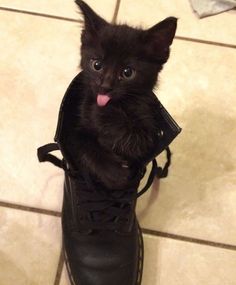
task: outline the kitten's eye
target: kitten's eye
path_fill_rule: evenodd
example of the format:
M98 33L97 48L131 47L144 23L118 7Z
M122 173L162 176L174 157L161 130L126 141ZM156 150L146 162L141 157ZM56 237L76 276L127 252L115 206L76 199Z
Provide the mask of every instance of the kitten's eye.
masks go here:
M90 60L90 65L92 69L92 70L97 71L101 71L103 67L102 61L98 59L95 60L93 59Z
M123 79L130 80L134 78L136 74L135 70L130 67L127 67L122 71L121 76Z

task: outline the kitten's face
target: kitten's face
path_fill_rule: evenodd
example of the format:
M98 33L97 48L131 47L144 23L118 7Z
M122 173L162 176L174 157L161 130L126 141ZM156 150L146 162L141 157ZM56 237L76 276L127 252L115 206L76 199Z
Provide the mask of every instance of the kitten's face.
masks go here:
M162 68L162 66L167 60L169 56L169 47L171 44L175 33L176 25L176 18L169 18L148 30L144 30L132 28L126 25L115 25L109 24L92 11L90 7L82 1L78 0L76 1L83 13L85 21L84 29L82 33L81 60L81 66L84 71L85 77L87 82L91 87L94 100L98 105L103 107L107 105L109 101L114 101L125 100L132 97L144 96L152 90L156 82L158 73Z
M142 49L142 31L139 31L126 26L116 26L106 25L102 30L97 33L97 37L92 43L86 43L86 39L82 43L82 55L81 66L88 78L95 96L98 94L108 94L112 100L118 100L129 94L141 94L151 90L156 82L157 71L160 70L161 66L149 61L144 57L144 53Z

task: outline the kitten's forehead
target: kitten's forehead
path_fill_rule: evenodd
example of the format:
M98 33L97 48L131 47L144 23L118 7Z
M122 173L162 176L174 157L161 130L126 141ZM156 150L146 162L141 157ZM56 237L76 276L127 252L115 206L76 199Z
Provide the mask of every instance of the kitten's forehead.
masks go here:
M140 43L142 36L144 32L140 29L133 28L129 26L123 25L109 25L102 30L100 36L101 45L104 51L107 55L113 55L124 57L132 56L136 56L140 51Z

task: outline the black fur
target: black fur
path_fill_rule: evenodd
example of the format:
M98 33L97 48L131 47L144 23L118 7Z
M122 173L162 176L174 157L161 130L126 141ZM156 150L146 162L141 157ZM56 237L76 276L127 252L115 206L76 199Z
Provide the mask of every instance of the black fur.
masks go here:
M108 23L94 12L85 2L78 0L76 1L84 17L84 26L81 39L81 67L83 71L83 94L78 94L81 98L78 108L79 119L77 127L70 142L74 155L77 167L85 168L91 173L100 179L107 188L122 188L128 186L130 177L134 174L138 166L146 162L150 152L157 142L157 130L155 116L157 100L152 91L164 63L169 59L169 48L172 43L176 29L177 19L172 17L168 18L147 30L133 28L126 25L114 25ZM97 94L105 94L108 93L111 99L106 106L101 107L97 105ZM127 66L136 72L133 79L127 80L121 77L122 72ZM91 69L91 61L97 59L102 60L103 68L100 72ZM122 167L125 163L128 167Z

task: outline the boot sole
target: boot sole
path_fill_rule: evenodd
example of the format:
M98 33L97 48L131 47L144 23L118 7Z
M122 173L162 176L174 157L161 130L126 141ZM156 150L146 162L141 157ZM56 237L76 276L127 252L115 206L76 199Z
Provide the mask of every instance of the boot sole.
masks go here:
M141 285L142 278L143 268L144 252L143 239L142 233L140 228L138 225L139 239L139 250L138 265L138 269L136 278L136 282L135 285ZM63 245L63 253L66 266L69 278L71 285L78 285L80 284L76 284L71 273L71 271L68 260L66 252Z

